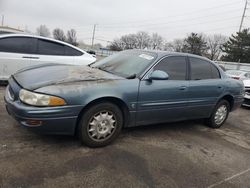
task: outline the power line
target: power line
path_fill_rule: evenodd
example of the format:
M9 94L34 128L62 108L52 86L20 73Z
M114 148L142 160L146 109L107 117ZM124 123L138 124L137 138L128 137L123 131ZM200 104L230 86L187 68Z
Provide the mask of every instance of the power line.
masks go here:
M121 22L106 24L98 24L102 26L102 28L108 28L117 27L119 24L119 27L126 27L126 25L130 25L134 23L135 24L138 26L139 25L135 23L153 22L154 25L156 20L164 19L168 19L174 17L174 18L178 17L183 16L194 14L198 12L202 12L206 10L213 10L217 8L223 7L231 5L239 4L238 2L234 2L232 3L222 4L218 6L214 6L209 8L201 9L197 11L188 12L183 14L169 16L165 17L157 18L153 18L149 20L144 20L128 22ZM232 9L234 10L230 10L222 12L221 13L221 10L219 14L232 13L232 11L243 10L241 9ZM204 16L200 16L197 18L197 16L193 19L197 19L208 17L215 16L215 14L212 14ZM86 26L81 26L78 28L83 28L83 27L87 28L91 26L92 25L84 25ZM176 21L182 21L182 19L180 19ZM149 24L145 24L143 25L147 25Z
M106 24L101 24L104 26L121 25L125 25L133 23L134 23L151 22L156 20L163 19L167 19L172 17L183 16L184 16L197 13L198 12L203 12L207 10L214 10L214 9L223 7L232 5L239 4L239 2L232 2L234 3L229 3L218 5L220 6L215 6L203 9L201 9L197 11L187 12L182 14L162 17L160 17L148 20L145 20L126 22L121 23L121 22Z
M232 12L241 10L243 9L233 9L235 10L224 11L226 12L221 12L218 14L213 14L207 15L196 17L187 18L183 19L172 20L170 21L158 23L155 23L155 20L154 23L144 24L139 24L129 25L132 26L141 27L148 26L163 25L174 23L187 21L192 22L198 20L203 20L204 18L208 18L214 16L218 17L218 15L225 15L225 13L229 13L232 14ZM101 25L101 28L106 29L118 28L116 27L118 26L110 26L108 27L104 25ZM122 25L123 26L119 26L119 28L126 28L130 26L126 26Z
M170 30L177 28L181 28L179 27L184 28L191 27L197 25L202 25L212 23L226 22L227 21L238 20L238 17L229 17L231 18L221 19L217 19L206 21L202 21L190 24L191 23L185 24L180 23L173 26L169 25L158 24L156 25L148 25L143 27L139 26L138 27L136 26L133 28L139 29L137 28L150 29L161 28L165 28L172 29ZM124 31L124 28L115 28L113 29L111 30L113 31ZM105 28L102 29L106 30ZM110 32L110 29L109 30Z

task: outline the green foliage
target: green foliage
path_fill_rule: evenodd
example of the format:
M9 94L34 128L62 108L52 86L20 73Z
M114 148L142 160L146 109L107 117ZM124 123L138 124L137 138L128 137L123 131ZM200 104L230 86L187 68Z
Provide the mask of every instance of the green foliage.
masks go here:
M205 55L207 50L208 50L207 44L204 38L201 34L193 33L191 33L188 37L184 39L184 44L182 50L184 52L199 55Z
M227 54L222 56L222 60L227 61L237 62L250 63L250 34L249 29L246 29L241 32L239 32L235 35L232 35L229 39L222 47L222 51Z

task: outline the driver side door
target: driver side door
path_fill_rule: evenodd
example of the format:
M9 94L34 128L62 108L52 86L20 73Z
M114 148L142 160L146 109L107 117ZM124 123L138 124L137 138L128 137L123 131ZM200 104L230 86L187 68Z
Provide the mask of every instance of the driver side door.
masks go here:
M187 95L188 89L187 64L187 56L170 56L164 58L152 68L149 72L153 72L155 70L160 70L166 72L169 76L169 80L152 80L148 79L149 74L141 80L139 88L138 104L137 109L137 125L144 125L148 124L157 123L167 122L186 119L186 113L188 101Z

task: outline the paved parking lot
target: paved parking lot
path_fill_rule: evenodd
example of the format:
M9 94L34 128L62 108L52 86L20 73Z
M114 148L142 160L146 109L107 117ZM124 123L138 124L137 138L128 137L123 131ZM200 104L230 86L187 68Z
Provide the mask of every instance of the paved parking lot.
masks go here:
M155 125L124 130L115 143L107 147L98 149L91 149L80 145L76 138L72 137L58 136L44 136L35 134L18 125L12 118L8 116L4 108L4 87L0 87L0 187L120 187L228 187L250 187L250 109L240 109L232 113L223 128L215 130L206 127L199 121L193 121L160 125Z

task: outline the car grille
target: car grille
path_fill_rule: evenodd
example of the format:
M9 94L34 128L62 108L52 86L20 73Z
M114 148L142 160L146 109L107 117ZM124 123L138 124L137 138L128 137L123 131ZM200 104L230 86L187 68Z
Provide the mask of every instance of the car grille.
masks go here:
M243 101L243 105L248 106L250 106L250 99L245 98L244 103Z
M245 87L245 94L249 96L250 96L250 87Z

